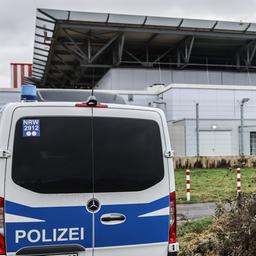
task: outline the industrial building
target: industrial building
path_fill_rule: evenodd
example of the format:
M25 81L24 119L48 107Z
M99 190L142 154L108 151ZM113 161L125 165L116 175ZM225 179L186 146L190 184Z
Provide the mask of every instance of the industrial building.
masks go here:
M101 13L93 13L38 9L36 23L33 65L31 81L41 88L63 88L86 89L94 87L98 90L113 90L123 96L128 103L162 108L166 115L169 126L172 144L177 156L209 156L252 155L256 154L256 116L254 110L256 106L256 24L252 23L218 21L212 20L200 20Z
M154 86L149 88L145 91L118 91L125 99L130 104L135 104L152 106L162 108L166 115L169 127L172 145L175 150L177 156L194 156L198 155L205 156L228 156L241 154L241 101L246 98L250 101L243 103L244 120L243 135L243 146L244 144L243 154L248 155L254 155L256 152L256 119L255 115L256 101L256 88L252 86L236 86L204 85L172 84L168 86ZM198 135L196 126L196 107L197 103L199 116L198 121ZM199 144L197 149L197 136L198 136Z

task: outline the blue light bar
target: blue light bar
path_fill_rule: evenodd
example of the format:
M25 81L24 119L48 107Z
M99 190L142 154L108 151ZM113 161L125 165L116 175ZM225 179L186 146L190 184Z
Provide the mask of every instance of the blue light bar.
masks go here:
M21 101L31 102L32 101L37 101L36 87L35 85L25 84L26 85L22 85L21 90Z

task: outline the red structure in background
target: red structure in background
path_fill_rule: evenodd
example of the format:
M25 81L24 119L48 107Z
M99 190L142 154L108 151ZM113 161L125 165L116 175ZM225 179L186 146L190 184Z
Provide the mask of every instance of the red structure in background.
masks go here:
M32 64L24 63L11 63L11 88L20 88L22 84L24 84L25 77L31 77L32 75Z

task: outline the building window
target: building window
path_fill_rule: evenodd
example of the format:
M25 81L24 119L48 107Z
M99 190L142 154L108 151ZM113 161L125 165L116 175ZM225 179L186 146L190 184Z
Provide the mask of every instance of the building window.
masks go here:
M256 155L256 132L250 132L250 154L252 155Z

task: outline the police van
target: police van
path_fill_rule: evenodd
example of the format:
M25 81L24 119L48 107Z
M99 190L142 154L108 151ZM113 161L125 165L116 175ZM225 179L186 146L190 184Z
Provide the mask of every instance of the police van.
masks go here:
M3 107L0 113L0 255L61 255L84 256L159 256L176 255L178 251L178 244L176 240L176 215L175 184L171 150L166 120L160 109L109 103L98 103L94 97L86 102L55 101L41 102L34 102L26 95L31 102L9 103Z

